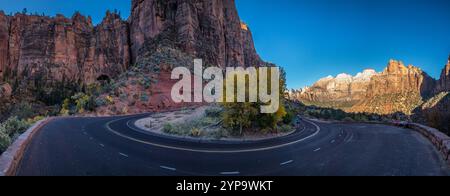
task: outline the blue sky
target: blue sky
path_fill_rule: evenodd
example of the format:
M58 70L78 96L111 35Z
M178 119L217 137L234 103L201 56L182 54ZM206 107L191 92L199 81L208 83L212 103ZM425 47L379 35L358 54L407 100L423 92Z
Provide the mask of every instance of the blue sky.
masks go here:
M433 77L437 78L445 64L450 51L450 1L446 0L276 0L235 0L242 20L248 23L253 32L257 50L263 59L285 67L288 74L288 88L298 88L311 84L319 78L344 72L354 74L366 68L373 68L380 72L391 58L401 60L408 64L413 64L422 68ZM130 10L130 0L123 0L0 0L0 8L7 13L19 11L26 7L29 12L45 13L50 16L59 13L69 16L76 10L86 15L91 15L95 23L99 23L107 9L113 10L118 9L124 18L128 17Z

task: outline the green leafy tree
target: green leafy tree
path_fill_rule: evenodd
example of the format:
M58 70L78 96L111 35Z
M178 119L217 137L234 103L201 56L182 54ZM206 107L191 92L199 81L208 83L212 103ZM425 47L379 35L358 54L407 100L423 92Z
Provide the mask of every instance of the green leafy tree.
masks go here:
M279 94L280 98L279 109L276 113L270 114L265 114L260 112L260 106L267 103L248 103L250 102L242 103L223 103L224 110L223 115L223 123L226 128L230 128L232 130L238 130L240 135L242 135L245 129L249 128L253 125L257 126L262 130L268 128L276 128L278 123L283 122L284 118L287 114L285 106L285 98L284 93L286 90L286 74L284 70L280 68L280 90ZM237 82L235 80L235 86L237 86ZM268 88L271 89L270 82ZM235 98L237 93L235 90ZM248 87L247 90L246 94L248 94ZM226 89L226 86L223 88ZM269 74L269 78L271 77Z

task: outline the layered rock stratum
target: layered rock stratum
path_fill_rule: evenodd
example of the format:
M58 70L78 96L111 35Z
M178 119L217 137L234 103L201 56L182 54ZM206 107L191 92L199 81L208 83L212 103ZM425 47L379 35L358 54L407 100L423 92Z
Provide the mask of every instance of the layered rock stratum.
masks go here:
M442 71L440 78L438 82L438 84L435 91L437 92L450 91L450 55L447 63Z
M419 68L411 65L406 66L400 61L390 60L385 70L378 73L374 70L368 69L354 76L346 74L339 74L336 78L330 76L320 80L312 86L293 93L294 98L310 105L339 108L349 112L363 112L381 114L391 114L397 112L401 112L409 115L413 109L422 103L423 99L429 98L434 93L436 81Z
M161 42L161 39L170 39L176 47L187 53L198 57L202 57L206 63L222 67L227 66L257 66L261 61L255 50L251 32L248 26L242 23L239 17L234 0L132 0L132 13L129 20L130 24L132 53L133 59L138 60L140 55L144 55L147 51L152 49L152 44L156 41Z
M27 81L34 80L39 81L38 86L56 82L79 83L93 83L100 75L116 76L127 69L130 63L128 32L127 22L122 21L119 15L108 12L99 26L93 26L91 19L78 13L74 14L72 18L66 18L61 15L53 17L19 14L8 16L2 13L0 15L0 63L0 79L13 83L17 81Z
M97 25L92 24L91 18L76 13L70 18L60 15L53 17L20 13L13 15L0 14L0 84L6 83L10 86L13 96L38 100L47 104L58 104L75 93L87 89L90 85L105 81L115 81L114 86L118 83L136 83L126 75L143 71L145 80L153 79L151 89L147 83L141 88L133 89L145 91L140 93L128 92L128 96L137 96L164 97L155 99L137 99L141 110L160 108L170 105L168 86L170 78L167 67L190 66L194 62L176 62L177 59L200 58L209 66L258 66L264 63L257 54L249 26L240 20L234 0L132 0L131 15L125 22L118 13L107 12L102 22ZM123 103L133 111L134 104ZM125 101L116 100L116 103ZM115 113L108 111L104 113Z

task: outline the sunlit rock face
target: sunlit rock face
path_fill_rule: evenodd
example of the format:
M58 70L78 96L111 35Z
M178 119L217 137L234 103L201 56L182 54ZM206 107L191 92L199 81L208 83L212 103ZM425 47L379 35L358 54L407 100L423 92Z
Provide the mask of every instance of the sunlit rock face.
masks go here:
M424 97L428 97L432 94L435 84L435 80L426 73L419 68L411 65L406 66L400 61L391 60L388 65L386 69L380 74L372 78L369 87L368 93L368 97L373 97L379 95L395 93L406 92L418 93Z
M356 76L352 76L348 74L340 74L336 77L329 76L321 79L316 83L312 86L304 89L298 93L297 98L308 103L329 106L333 107L344 108L351 106L365 98L370 81L373 76L377 74L375 70L367 69L362 72L357 74Z
M450 91L450 55L447 63L442 71L440 78L438 82L438 84L435 91L437 92Z
M391 60L383 72L378 73L374 70L368 69L354 76L346 74L340 74L335 78L331 76L322 79L310 87L297 93L294 97L308 104L322 106L339 108L352 112L366 112L384 114L388 114L398 112L409 113L426 98L432 95L435 87L436 81L427 74L413 65L405 66L401 61Z

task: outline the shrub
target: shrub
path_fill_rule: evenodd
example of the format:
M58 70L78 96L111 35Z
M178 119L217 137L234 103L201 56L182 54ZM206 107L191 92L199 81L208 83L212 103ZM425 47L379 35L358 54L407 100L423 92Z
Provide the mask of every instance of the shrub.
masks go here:
M106 99L100 98L96 98L95 102L98 107L101 107L107 105L107 103Z
M163 128L163 132L166 133L171 133L174 127L171 125L173 124L167 123L165 124L164 124Z
M205 112L206 116L211 117L220 117L223 111L223 109L219 107L212 107L205 110Z
M283 133L287 133L292 131L295 129L291 126L286 124L282 125L281 125L278 130L279 130L279 132Z
M145 92L140 95L140 100L143 102L148 102L149 101L149 97Z
M11 117L1 124L0 125L0 132L2 132L9 136L9 137L13 137L14 135L23 133L28 127L30 125L24 120L20 120L16 117Z
M91 111L95 109L96 104L92 96L82 93L78 93L70 98L75 101L77 112L83 113L83 112L87 111Z
M196 137L200 137L202 135L202 131L200 129L196 128L192 128L191 131L190 136Z
M355 120L353 118L349 117L345 117L343 120L343 121L348 122L352 122Z
M220 139L228 137L227 131L225 129L221 128L215 131L210 132L210 134L212 137L212 138L216 139Z
M105 100L107 104L112 105L110 104L114 104L114 99L110 96L106 96Z
M126 101L128 99L128 95L125 93L121 93L119 96L119 97L122 101Z
M69 115L70 111L70 107L71 103L70 104L70 99L66 98L63 102L62 106L61 107L61 115Z
M10 117L4 122L0 124L0 153L6 150L11 143L12 143L13 139L24 132L29 126L31 124L24 120L19 120L19 118L15 117ZM32 122L32 120L29 121Z
M284 117L283 118L283 123L286 124L291 124L293 121L295 117L295 115L293 111L288 111Z
M33 106L29 103L25 102L21 102L16 105L15 105L13 109L11 117L12 116L16 116L21 119L29 118L33 116L36 112L35 110L34 112Z
M12 142L10 137L6 134L2 132L1 131L0 129L0 154L4 152L8 147L11 143Z
M258 113L258 109L255 107L250 103L224 103L224 107L225 109L223 115L223 122L225 127L233 130L234 131L239 131L238 135L242 135L244 127L245 128L247 128L251 126L253 121Z
M39 121L43 120L45 117L43 116L34 116L36 117L27 119L26 123L29 125L31 125L38 122Z

